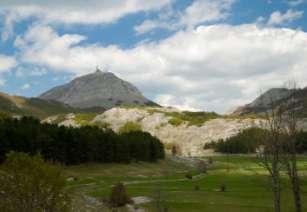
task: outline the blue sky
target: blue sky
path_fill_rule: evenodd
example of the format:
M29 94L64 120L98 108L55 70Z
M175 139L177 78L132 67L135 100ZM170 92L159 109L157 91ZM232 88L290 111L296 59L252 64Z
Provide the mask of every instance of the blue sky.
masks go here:
M67 82L76 76L87 74L94 71L97 65L114 73L120 77L133 83L149 98L163 105L168 105L191 110L210 110L224 112L236 106L247 103L259 94L259 90L282 86L288 79L296 79L301 86L307 86L307 25L307 0L151 0L109 0L69 1L11 0L0 0L0 90L14 95L35 96L53 87Z

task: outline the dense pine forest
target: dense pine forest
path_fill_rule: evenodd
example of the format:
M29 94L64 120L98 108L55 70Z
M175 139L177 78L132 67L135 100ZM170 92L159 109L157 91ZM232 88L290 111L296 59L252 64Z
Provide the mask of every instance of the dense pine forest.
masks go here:
M89 126L78 128L70 128L62 126L58 126L53 124L40 123L40 121L32 117L24 117L20 119L14 119L2 116L0 123L0 162L4 162L6 153L12 151L23 152L31 154L41 154L45 160L54 161L68 165L72 165L91 162L108 163L114 162L127 163L134 161L143 161L154 162L164 157L164 150L163 145L159 140L148 133L139 131L135 132L130 132L118 134L109 129L102 129L93 126Z

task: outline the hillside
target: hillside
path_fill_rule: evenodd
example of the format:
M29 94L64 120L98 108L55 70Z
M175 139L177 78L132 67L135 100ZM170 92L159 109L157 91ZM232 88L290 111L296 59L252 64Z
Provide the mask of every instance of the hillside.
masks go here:
M178 152L183 155L190 156L197 156L202 155L206 152L203 148L205 143L222 138L226 138L238 133L242 129L260 125L260 120L251 118L237 118L223 117L215 113L201 112L185 112L170 108L148 107L115 107L99 115L91 114L69 114L65 116L54 116L44 120L46 122L57 123L61 125L77 127L83 125L96 125L102 127L109 127L118 132L131 128L135 128L144 130L159 138L164 143L167 150L171 150L174 145Z
M40 95L39 98L46 100L54 100L70 105L71 107L84 109L85 108L97 107L110 108L120 105L157 105L143 96L141 92L132 84L119 78L110 72L103 72L98 69L97 68L96 72L86 75L79 77L64 85L59 86L52 89Z
M258 114L260 115L265 113L272 108L277 108L278 106L285 105L290 108L293 98L296 103L296 110L300 117L307 118L307 87L304 88L300 89L273 88L269 90L258 97L252 102L243 106L237 108L232 114L235 115Z
M64 113L74 112L75 110L67 105L55 101L49 100L44 100L37 98L29 98L18 96L13 96L0 92L0 110L1 112L5 112L14 115L28 115L35 116L39 118L44 118L53 115L57 114Z

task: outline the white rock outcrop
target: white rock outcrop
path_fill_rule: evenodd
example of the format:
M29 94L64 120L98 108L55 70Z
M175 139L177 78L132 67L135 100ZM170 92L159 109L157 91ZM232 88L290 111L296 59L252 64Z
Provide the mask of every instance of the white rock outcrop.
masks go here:
M148 132L157 137L167 146L177 145L184 156L200 156L206 153L203 148L206 143L220 139L229 137L236 134L241 130L247 128L261 125L261 120L255 119L241 119L219 118L210 120L199 126L189 126L188 123L184 123L178 126L174 126L168 123L171 117L166 115L165 112L174 112L174 110L165 108L161 109L155 109L125 108L113 108L94 118L93 122L98 122L109 123L112 129L116 131L127 122L137 122L141 125L143 130Z

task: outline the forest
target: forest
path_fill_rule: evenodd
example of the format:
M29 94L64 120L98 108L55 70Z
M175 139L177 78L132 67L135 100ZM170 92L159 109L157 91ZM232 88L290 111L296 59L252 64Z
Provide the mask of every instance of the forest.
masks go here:
M14 119L2 116L0 120L0 162L4 162L6 153L12 151L28 153L32 155L40 153L45 160L58 162L67 165L73 165L90 162L107 163L117 162L122 163L128 163L132 161L141 161L154 162L160 159L164 158L164 151L163 144L155 137L146 132L139 131L129 132L118 134L109 129L103 129L93 126L87 126L76 128L60 126L53 124L41 123L39 120L32 117L23 117L19 119Z
M212 148L217 152L235 154L242 153L240 154L252 153L256 153L257 149L261 146L266 139L265 138L269 132L266 130L259 128L254 127L243 130L236 135L225 139L220 139L220 140L209 143L204 146L205 149ZM301 153L307 152L307 132L302 131L298 131L295 136L296 152Z

